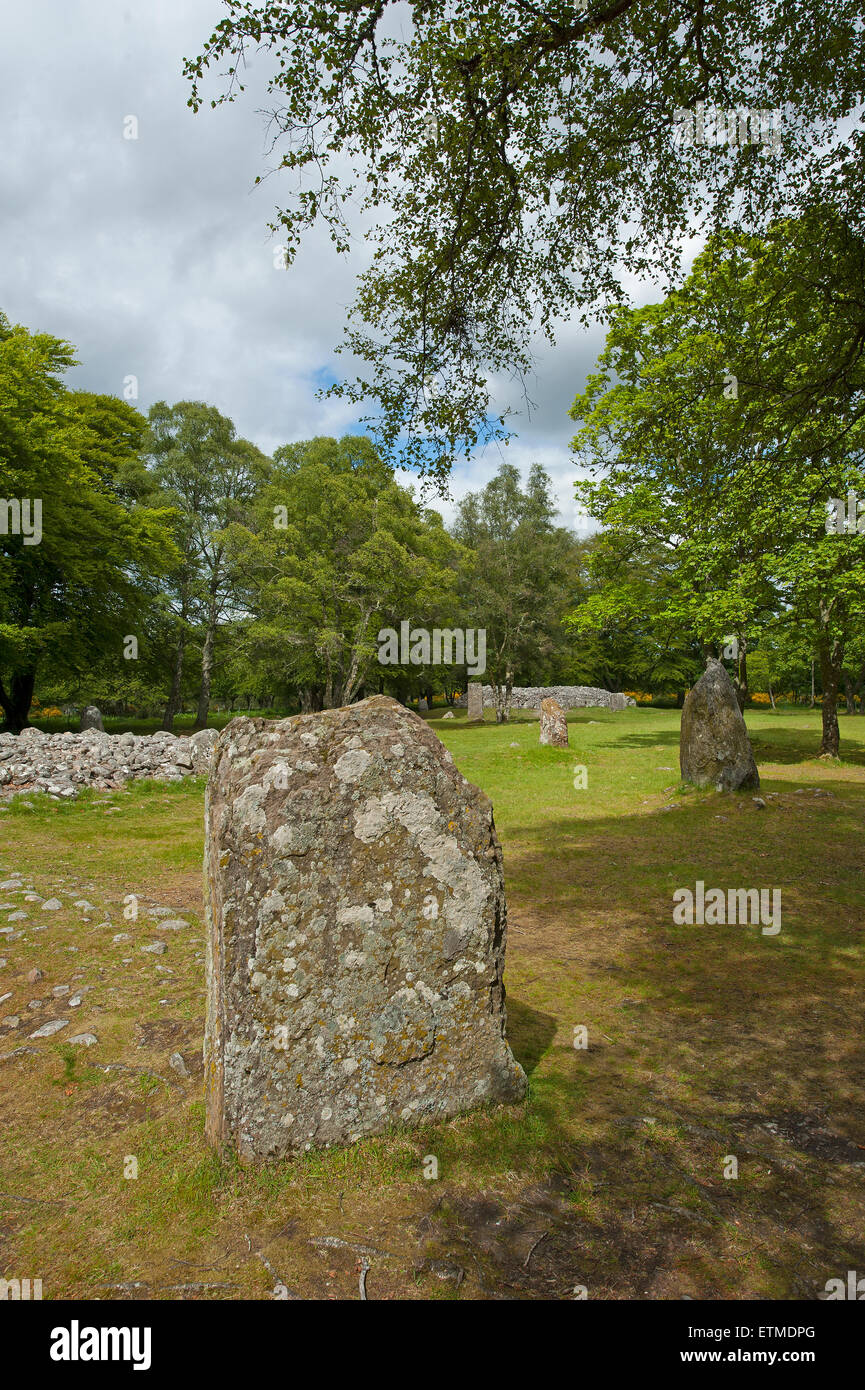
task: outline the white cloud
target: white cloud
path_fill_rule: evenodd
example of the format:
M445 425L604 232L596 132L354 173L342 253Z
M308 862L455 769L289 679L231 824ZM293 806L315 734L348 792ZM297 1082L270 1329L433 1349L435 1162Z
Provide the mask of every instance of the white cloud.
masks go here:
M274 268L275 239L267 229L284 189L279 175L252 183L269 166L264 94L253 89L268 74L269 58L255 59L245 78L251 88L236 104L192 114L182 60L197 53L223 12L215 0L152 0L136 6L101 0L71 7L67 0L40 0L40 4L8 7L4 16L4 68L0 91L0 172L8 214L0 234L4 277L0 305L12 320L68 339L77 347L80 364L70 375L70 385L120 395L127 375L138 377L141 410L158 400L205 399L233 419L240 433L269 451L286 440L341 433L355 425L359 411L344 402L316 400L317 386L348 369L346 359L335 356L357 272L367 261L363 242L349 261L337 257L324 230L311 238L289 272ZM489 448L453 475L453 496L483 485L505 456L525 470L536 458L552 473L564 520L575 523L572 487L576 469L566 447L574 429L566 413L593 364L604 335L565 324L557 348L539 344L532 416L518 420L519 437L505 449ZM122 138L128 116L138 119L138 139ZM430 498L447 516L453 509Z

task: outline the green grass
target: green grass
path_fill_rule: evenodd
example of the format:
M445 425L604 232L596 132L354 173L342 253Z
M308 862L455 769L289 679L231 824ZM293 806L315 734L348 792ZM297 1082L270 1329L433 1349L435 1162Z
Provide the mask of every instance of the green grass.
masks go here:
M537 721L522 717L506 727L429 717L465 775L490 794L504 851L509 910L507 982L510 1042L530 1077L529 1101L259 1169L245 1168L205 1146L200 1072L182 1080L167 1064L177 1050L194 1066L203 1019L202 783L135 783L123 792L85 794L73 805L35 796L0 813L3 873L25 871L40 894L69 893L45 933L30 929L1 949L0 993L13 992L0 1011L23 1016L19 1030L0 1029L0 1053L37 1048L3 1063L0 1108L0 1275L43 1277L45 1296L115 1297L138 1280L156 1297L268 1297L275 1271L294 1292L314 1298L357 1297L357 1250L372 1246L369 1297L569 1297L579 1283L595 1298L814 1298L829 1278L863 1266L863 1037L865 720L842 715L842 761L818 761L819 713L789 709L747 713L766 802L687 791L678 784L678 711L588 709L570 715L570 750L539 748ZM678 927L672 923L672 890L701 879L708 885L782 888L782 932L768 939L755 927ZM28 1000L67 982L89 986L74 1026L98 1034L98 1047L72 1050L63 1037L29 1045ZM160 929L145 913L150 905L169 906L189 922L160 959L139 951ZM98 907L86 919L71 903L81 894ZM426 1155L438 1158L439 1180L423 1178ZM137 922L123 916L130 893L140 902ZM729 1154L739 1161L736 1181L722 1176ZM23 975L38 964L45 981L28 986ZM588 1049L573 1047L577 1027L588 1028ZM129 1155L139 1162L136 1180L122 1177ZM587 788L574 786L575 766L586 768ZM459 1286L445 1271L463 1269Z

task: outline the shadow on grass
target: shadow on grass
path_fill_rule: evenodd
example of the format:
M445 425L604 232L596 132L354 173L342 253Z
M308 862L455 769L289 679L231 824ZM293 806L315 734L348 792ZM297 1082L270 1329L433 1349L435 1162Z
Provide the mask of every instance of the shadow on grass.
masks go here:
M820 781L835 797L792 797L760 812L748 798L697 797L675 810L636 817L607 816L509 828L521 852L505 859L511 918L521 928L510 949L510 970L528 966L560 1016L585 1021L591 1041L586 1053L550 1044L549 1021L522 1004L520 984L508 983L514 1050L525 1049L533 1062L532 1108L549 1164L585 1217L577 1239L588 1278L600 1281L599 1296L668 1296L816 1298L827 1280L864 1265L863 1224L865 1053L862 840L865 786L835 776ZM672 919L672 890L701 879L709 886L781 887L782 933L764 937L759 926L676 926ZM538 1252L537 1277L562 1275L566 1223ZM739 1163L738 1180L726 1179L723 1169L731 1156ZM669 1288L658 1274L658 1261L668 1262Z
M508 994L506 1003L508 1024L507 1031L508 1041L517 1060L529 1077L535 1071L541 1059L549 1049L557 1031L557 1021L553 1016L527 1006Z

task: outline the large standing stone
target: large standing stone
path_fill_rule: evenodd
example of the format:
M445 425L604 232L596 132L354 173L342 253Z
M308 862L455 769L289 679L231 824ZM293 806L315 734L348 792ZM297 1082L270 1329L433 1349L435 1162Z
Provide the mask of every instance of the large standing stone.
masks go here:
M194 771L197 775L206 774L209 769L215 745L218 738L218 730L206 728L193 733L189 738L190 752Z
M548 698L541 700L540 711L540 730L539 741L541 745L548 745L556 747L568 747L568 729L565 713L562 707L555 699Z
M483 685L479 682L469 682L467 688L467 696L468 700L467 717L468 721L477 720L483 720Z
M208 999L205 1050L208 1137L213 1143L229 1142L246 1159L273 1157L382 1132L395 1121L412 1124L453 1115L487 1102L515 1102L525 1093L525 1077L505 1042L504 969L506 914L501 858L489 799L459 774L450 755L425 721L386 696L377 696L348 707L274 722L241 716L226 727L217 744L207 793L205 862L208 930Z
M88 705L84 710L81 716L79 727L79 732L84 732L90 730L96 730L100 732L104 732L104 727L101 713L97 707L93 705Z
M732 791L744 788L759 788L759 776L733 684L722 663L710 657L706 670L686 697L682 713L680 743L680 767L683 780L701 787L714 786L720 791Z

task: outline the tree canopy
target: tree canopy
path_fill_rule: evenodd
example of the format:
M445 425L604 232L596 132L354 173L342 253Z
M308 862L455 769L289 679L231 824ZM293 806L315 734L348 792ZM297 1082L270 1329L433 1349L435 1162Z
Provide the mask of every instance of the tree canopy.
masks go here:
M788 220L764 239L728 234L712 240L683 286L659 304L615 312L599 367L570 412L582 426L573 443L594 476L579 488L591 514L606 526L599 554L607 559L607 584L585 602L575 621L589 629L629 615L696 636L707 651L719 651L729 633L737 636L742 684L746 690L744 659L749 637L768 621L791 615L810 630L823 684L823 753L838 755L838 729L835 706L846 646L861 630L865 613L865 536L858 531L826 534L829 499L865 495L865 374L861 360L848 362L814 408L800 416L796 402L813 375L815 360L829 361L838 320L817 275L789 274L790 261L813 269L815 253L809 220ZM815 255L832 263L829 235ZM839 272L839 296L852 288ZM645 564L654 562L654 576L647 581Z
M865 90L865 37L859 0L672 0L661 7L648 0L487 0L279 0L225 0L228 13L187 68L193 109L201 107L207 73L227 63L226 83L211 104L234 100L243 92L246 55L252 48L268 61L276 166L293 178L274 224L286 239L289 265L308 229L322 221L340 252L350 249L356 213L368 222L373 261L362 273L344 344L361 364L359 376L334 387L355 402L374 402L373 422L384 453L444 478L454 458L507 429L507 410L491 418L492 386L513 380L526 384L532 368L532 341L564 318L602 312L624 299L626 278L675 274L686 237L729 224L758 233L780 215L804 216L812 206L832 207L846 225L863 230L865 142L856 115ZM846 343L853 352L861 341L865 309L858 304Z
M127 479L143 437L146 422L130 405L115 398L65 390L61 376L75 362L71 345L47 334L32 334L0 314L0 474L7 512L0 538L0 702L7 727L17 731L26 723L38 672L50 669L53 678L63 675L72 678L121 653L124 637L145 621L159 583L173 556L164 508L143 506L130 497ZM8 506L27 504L40 519L38 539L9 523Z

